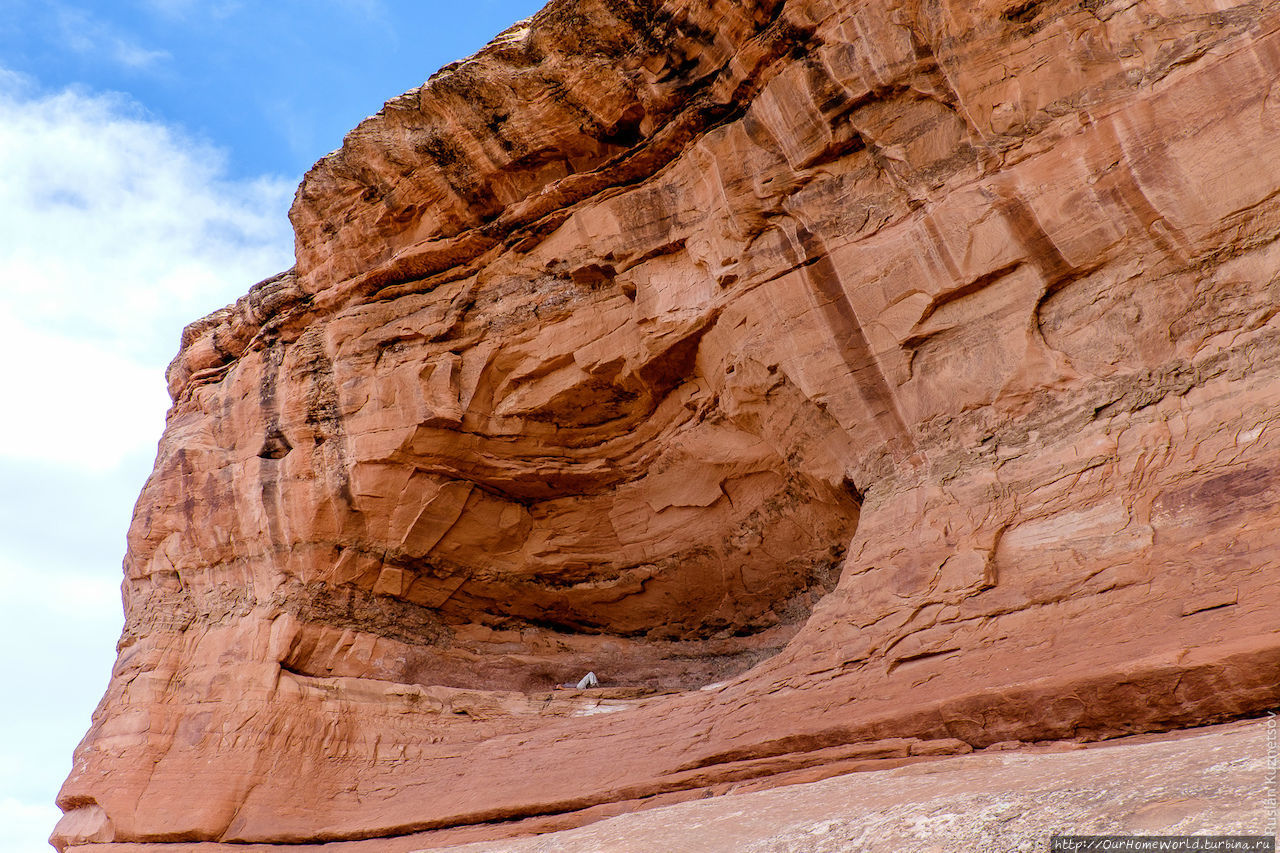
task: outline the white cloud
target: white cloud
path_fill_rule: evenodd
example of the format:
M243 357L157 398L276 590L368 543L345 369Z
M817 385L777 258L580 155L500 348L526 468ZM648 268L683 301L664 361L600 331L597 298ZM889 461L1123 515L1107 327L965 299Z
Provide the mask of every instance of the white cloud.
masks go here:
M144 0L146 5L163 16L174 19L186 19L194 13L199 13L214 19L223 19L240 10L243 4L237 0L188 0Z
M51 849L47 842L47 838L61 813L51 804L33 804L6 797L0 799L0 826L7 842L5 849L11 853L50 853Z
M85 571L32 572L28 564L15 562L0 553L0 585L6 592L5 601L0 605L6 624L21 623L30 637L68 646L78 645L75 631L66 631L67 626L83 626L87 623L99 623L112 627L118 634L123 618L120 591L121 577L115 572L110 577ZM95 681L102 680L104 685L108 672L100 671L93 674ZM14 660L11 664L25 670L29 667L29 662Z
M125 96L77 89L48 93L0 67L0 364L0 398L5 406L0 431L0 572L0 646L10 650L6 684L16 685L15 701L0 702L0 795L0 849L20 853L50 850L44 842L59 816L52 802L109 676L123 617L119 598L120 566L129 514L154 452L168 402L162 374L185 324L239 297L251 284L292 264L292 234L286 215L294 184L278 178L230 179L224 153L152 118Z
M176 352L181 327L243 294L250 284L292 264L292 235L285 215L294 185L276 177L238 182L227 177L225 153L150 118L124 96L73 90L38 95L11 74L0 73L0 161L6 165L0 192L0 362L12 366L0 377L0 399L5 399L8 417L0 420L0 458L43 459L51 464L108 469L139 446L155 446L164 412L163 368Z
M8 400L6 416L0 420L0 456L33 459L90 471L114 467L130 449L156 442L168 401L159 365L140 362L114 350L109 344L95 343L65 334L31 329L0 307L0 363L8 366L0 382L4 399Z
M382 0L332 0L333 5L351 14L375 20L381 24L389 24L390 20L387 8Z
M0 727L11 735L0 744L0 849L17 853L48 853L47 838L61 814L52 802L63 777L70 771L73 748L90 724L90 714L105 687L113 655L112 644L122 624L118 579L85 572L48 574L8 561L0 554L0 584L6 592L0 603L0 615L7 648L22 650L10 656L6 681L19 689L0 705Z
M107 23L92 16L85 10L63 6L57 8L57 24L62 43L76 53L105 59L135 70L145 69L172 58L167 51L146 49L128 36Z

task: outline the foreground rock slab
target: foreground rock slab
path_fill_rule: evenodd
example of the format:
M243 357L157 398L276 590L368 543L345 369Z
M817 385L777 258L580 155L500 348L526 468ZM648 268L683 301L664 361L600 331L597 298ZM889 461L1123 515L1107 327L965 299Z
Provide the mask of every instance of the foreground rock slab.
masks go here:
M559 829L651 805L1017 743L1091 741L1237 720L1280 706L1280 93L1280 3L1219 0L557 0L480 52L385 105L308 173L294 201L297 265L187 329L168 376L174 407L130 527L123 588L127 619L111 681L60 795L55 843L353 844L379 849L498 836L512 828ZM598 689L563 689L593 671Z
M454 853L648 853L655 850L678 850L684 853L840 853L892 851L899 853L1025 853L1048 850L1051 835L1274 835L1278 792L1274 761L1276 747L1275 728L1263 722L1199 732L1173 740L1117 744L1070 752L988 752L882 771L855 774L763 792L713 798L619 816L586 827L530 838L429 849Z

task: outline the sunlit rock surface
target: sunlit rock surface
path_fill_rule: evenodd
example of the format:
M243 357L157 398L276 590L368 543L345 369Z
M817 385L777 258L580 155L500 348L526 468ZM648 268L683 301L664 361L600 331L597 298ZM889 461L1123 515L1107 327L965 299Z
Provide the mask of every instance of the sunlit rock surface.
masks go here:
M293 206L298 265L186 330L168 378L175 405L129 532L124 589L127 620L112 681L61 793L57 845L106 853L136 842L345 843L334 850L401 850L572 826L645 806L1017 742L1085 741L1206 724L1259 713L1280 703L1277 429L1280 359L1280 3L1097 1L556 0L539 14L385 107L307 174ZM591 669L602 687L564 690Z

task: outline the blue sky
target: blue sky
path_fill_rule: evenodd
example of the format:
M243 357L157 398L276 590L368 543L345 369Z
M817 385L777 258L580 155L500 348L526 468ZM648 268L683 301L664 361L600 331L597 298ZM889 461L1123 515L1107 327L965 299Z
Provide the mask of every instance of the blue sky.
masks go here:
M107 680L122 619L118 590L126 531L134 500L150 467L168 403L162 375L183 325L237 298L253 283L292 264L292 238L285 213L302 173L385 100L417 85L440 66L473 52L495 34L541 7L541 0L471 0L467 3L383 0L112 0L0 0L0 364L0 395L7 416L0 420L0 638L6 651L6 699L0 706L0 847L10 853L49 851L45 840L59 814L51 803Z
M267 173L291 177L302 174L319 156L339 146L344 133L391 96L420 84L432 71L453 60L469 55L514 21L532 14L543 4L534 0L471 0L467 2L368 0L116 0L109 2L0 0L0 66L31 76L46 90L74 86L126 93L151 116L226 148L228 175L238 179Z

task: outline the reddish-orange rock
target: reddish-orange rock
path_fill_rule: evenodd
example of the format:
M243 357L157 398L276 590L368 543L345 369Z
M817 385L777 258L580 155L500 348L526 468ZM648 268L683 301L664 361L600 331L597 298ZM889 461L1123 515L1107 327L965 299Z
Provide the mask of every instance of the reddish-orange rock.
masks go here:
M114 842L342 843L335 850L397 850L570 825L660 802L1010 743L1094 739L1236 719L1280 703L1280 533L1276 532L1280 306L1280 7L1276 3L1093 1L558 0L481 52L386 105L307 175L294 204L298 266L187 329L168 378L175 405L129 534L124 590L127 621L111 683L60 796L59 848ZM592 669L602 688L559 691Z
M1275 740L1264 722L1196 730L1193 736L1150 742L1128 738L1070 752L1030 751L983 753L943 762L929 762L760 792L705 799L620 816L584 827L527 838L449 847L449 853L649 853L660 850L726 853L847 853L851 851L1024 853L1048 849L1052 835L1264 835L1274 823L1274 771L1268 769L1268 743Z

